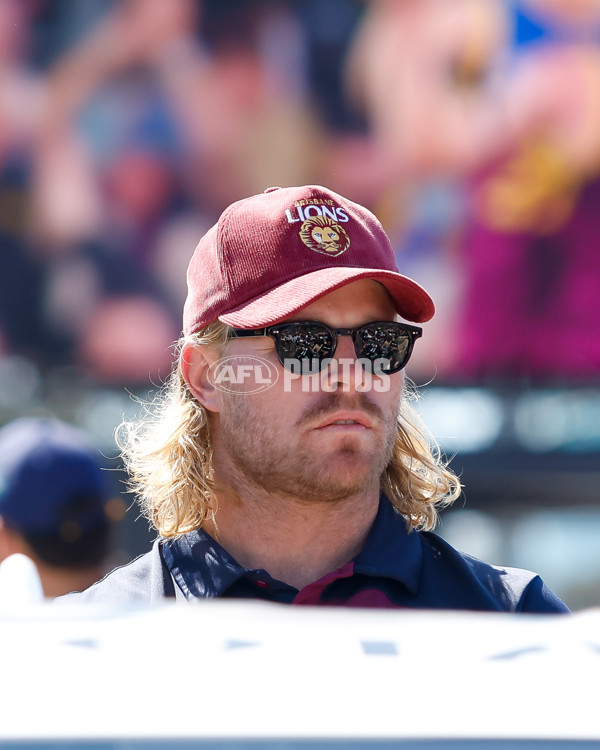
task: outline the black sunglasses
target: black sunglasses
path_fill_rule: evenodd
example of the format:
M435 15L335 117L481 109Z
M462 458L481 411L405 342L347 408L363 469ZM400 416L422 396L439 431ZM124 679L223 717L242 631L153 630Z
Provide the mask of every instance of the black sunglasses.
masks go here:
M412 353L415 340L422 336L422 328L397 322L371 322L357 328L334 329L320 322L312 321L295 321L258 329L232 329L232 337L270 336L274 341L278 358L282 365L289 370L295 371L295 365L300 364L303 374L308 371L312 373L321 371L326 367L336 351L339 336L346 335L352 336L357 358L365 360L362 366L371 371L378 359L377 368L379 373L392 374L401 370L407 363Z

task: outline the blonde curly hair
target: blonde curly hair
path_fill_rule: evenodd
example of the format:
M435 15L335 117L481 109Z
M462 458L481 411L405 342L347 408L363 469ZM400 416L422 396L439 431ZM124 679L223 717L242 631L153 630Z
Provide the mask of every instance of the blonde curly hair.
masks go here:
M229 328L220 322L213 322L200 331L177 342L177 365L166 383L153 400L146 404L142 416L134 421L124 421L117 430L117 439L129 477L128 486L137 496L143 514L163 537L176 537L202 526L207 519L213 519L217 507L212 468L212 452L206 410L192 394L182 374L180 364L183 345L190 342L198 346L211 346L221 353L229 337ZM408 386L405 390L393 455L382 477L381 489L393 505L405 516L410 528L433 529L438 521L438 510L454 502L461 492L461 482L449 468L435 440L427 433L410 401L419 397L416 388Z

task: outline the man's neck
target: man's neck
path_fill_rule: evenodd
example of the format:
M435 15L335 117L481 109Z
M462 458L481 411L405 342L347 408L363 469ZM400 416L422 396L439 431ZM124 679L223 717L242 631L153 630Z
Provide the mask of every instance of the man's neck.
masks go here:
M282 498L232 495L228 493L219 497L219 509L216 515L216 523L207 523L204 528L243 566L249 569L264 569L274 578L300 589L343 565L357 555L362 548L378 510L379 494L378 490L337 501L325 502L308 502L298 498Z

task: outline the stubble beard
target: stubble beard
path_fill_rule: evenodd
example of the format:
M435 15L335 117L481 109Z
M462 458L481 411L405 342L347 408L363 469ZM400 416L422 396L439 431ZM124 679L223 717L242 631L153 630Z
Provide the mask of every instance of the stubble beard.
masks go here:
M273 426L267 412L253 408L252 397L234 395L228 400L220 416L219 438L228 453L229 473L227 480L239 491L245 488L260 494L286 496L308 502L340 502L367 491L378 490L382 476L392 457L397 435L396 414L385 415L361 393L353 401L353 406L368 412L380 426L380 439L366 450L359 437L350 435L338 442L337 450L326 454L317 452L314 447L293 441L292 433L299 434L303 425L340 407L342 401L348 408L349 402L336 394L328 394L321 402L313 407L294 425L290 426L290 433L282 435Z

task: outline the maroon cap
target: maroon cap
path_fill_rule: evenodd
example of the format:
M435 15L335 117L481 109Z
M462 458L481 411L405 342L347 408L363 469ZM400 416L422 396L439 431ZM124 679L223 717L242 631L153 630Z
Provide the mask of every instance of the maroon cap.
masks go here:
M269 188L263 193L233 203L224 211L219 220L201 239L190 262L187 275L188 293L183 315L183 332L187 335L216 320L237 328L258 328L279 322L326 294L350 282L362 279L377 280L387 288L400 315L410 322L425 322L433 316L435 308L431 297L419 284L398 272L392 247L383 227L370 211L324 187L313 185L301 187Z

